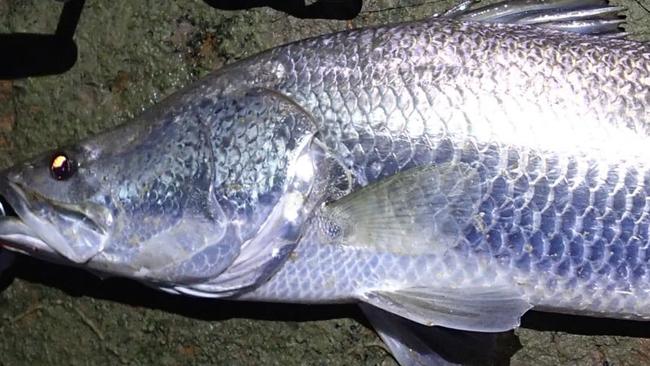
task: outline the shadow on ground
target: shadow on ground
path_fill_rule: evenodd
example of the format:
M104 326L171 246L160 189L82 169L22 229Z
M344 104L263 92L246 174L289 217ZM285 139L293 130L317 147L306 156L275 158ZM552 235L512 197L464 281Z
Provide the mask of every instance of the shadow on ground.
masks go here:
M18 33L0 34L0 52L3 56L0 60L0 80L20 79L32 76L40 76L61 74L71 69L77 61L78 55L78 48L73 38L86 0L73 0L66 2L63 6L56 31L51 34L25 33ZM319 0L307 6L304 0L244 0L240 1L222 0L203 0L208 6L223 10L243 10L261 7L269 7L302 19L328 19L349 20L354 18L360 13L362 6L362 0Z
M127 279L115 278L103 280L93 274L81 269L58 265L19 255L14 265L1 277L0 290L4 290L16 278L58 289L74 297L90 297L143 308L154 309L190 318L208 321L221 321L231 319L244 319L278 321L302 322L346 318L354 319L368 328L373 329L358 307L352 304L344 305L309 305L227 301L221 301L168 294ZM640 338L650 338L650 329L644 322L586 317L531 311L522 318L522 327L541 331L560 332L579 335L598 335L621 336ZM497 336L497 364L508 364L508 360L522 347L514 332L507 332Z
M68 71L75 65L78 55L78 50L73 38L84 4L85 0L73 0L65 3L62 8L57 27L55 32L51 34L27 33L16 33L0 34L0 80L16 79L34 76L56 75Z
M284 12L298 18L307 19L330 19L347 20L355 18L361 10L362 6L362 0L319 0L309 5L305 4L305 0L242 0L238 1L226 0L204 0L205 3L213 7L224 10L241 10L259 7L270 7L276 10Z
M174 295L151 288L134 281L120 278L111 278L103 280L93 274L81 269L53 264L20 255L11 269L2 276L1 291L9 286L13 278L20 278L32 282L59 289L74 297L87 296L134 306L160 310L192 318L211 321L216 321L234 318L246 318L260 320L298 321L312 321L339 318L352 318L368 326L370 325L356 305L311 305L225 301ZM650 338L650 329L645 322L599 318L530 311L522 318L522 327L542 331L555 331L583 335L611 335L641 338Z
M20 255L12 267L1 276L0 290L3 290L10 285L13 279L17 278L55 288L75 297L85 296L134 306L160 310L196 319L211 321L220 321L235 318L245 318L259 320L296 321L303 322L347 317L354 319L369 327L369 325L356 305L309 305L226 301L169 294L146 286L131 280L119 278L110 278L103 280L86 270L43 262L33 258Z
M28 256L18 255L15 262L0 278L0 291L10 286L15 278L61 290L72 297L87 297L114 302L139 308L152 309L205 321L223 321L231 319L243 319L294 322L306 322L346 318L355 320L368 329L373 329L359 307L353 304L313 305L228 301L173 295L146 286L131 280L120 278L101 279L95 275L85 270L41 261ZM465 332L441 328L432 328L411 323L411 330L439 353L449 360L460 360L467 365L482 364L488 358L493 365L507 365L511 357L522 347L513 331L494 335L482 333Z

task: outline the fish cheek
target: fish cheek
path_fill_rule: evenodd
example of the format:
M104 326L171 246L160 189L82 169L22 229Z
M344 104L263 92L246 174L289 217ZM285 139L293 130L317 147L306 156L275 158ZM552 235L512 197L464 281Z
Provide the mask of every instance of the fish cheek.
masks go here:
M169 202L164 206L152 203L151 208L141 207L131 213L131 220L123 223L117 240L124 262L129 264L136 277L158 282L177 283L191 283L198 282L217 275L230 265L238 254L240 241L237 234L228 223L229 221L209 189L201 193L190 192Z
M306 222L314 208L321 200L324 184L323 173L329 162L326 157L326 147L316 138L317 128L312 117L288 96L266 90L249 90L244 94L222 101L216 120L220 122L213 130L217 177L215 194L239 236L227 229L222 243L241 240L241 252L226 270L206 282L182 286L175 285L173 290L198 296L219 297L230 296L254 287L264 282L277 271L288 258L302 236ZM220 251L208 248L176 267L186 274L206 266Z
M115 166L119 164L133 168L119 173L124 179L116 183L113 195L119 215L119 227L115 232L115 243L108 254L127 267L132 276L151 281L172 283L191 283L216 275L225 269L238 254L240 242L233 231L228 231L229 220L214 195L215 172L210 137L204 125L195 120L189 123L194 115L176 117L151 132L141 144L125 152L108 165Z

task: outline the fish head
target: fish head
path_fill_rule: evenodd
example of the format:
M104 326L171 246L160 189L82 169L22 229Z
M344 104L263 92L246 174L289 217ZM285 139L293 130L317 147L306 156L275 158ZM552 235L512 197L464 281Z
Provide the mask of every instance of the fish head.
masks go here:
M104 251L124 244L124 235L137 235L142 229L130 231L143 222L137 218L138 212L155 204L156 196L163 190L151 186L157 183L155 178L165 174L160 149L166 147L165 140L169 138L170 123L155 122L146 124L142 119L68 146L45 152L0 172L0 200L5 215L0 216L0 238L7 248L37 257L80 264L88 262ZM163 225L158 225L152 232L166 229ZM176 166L168 166L174 173L179 174ZM179 172L186 175L191 173Z
M9 248L37 256L49 258L60 255L76 263L85 262L103 249L109 238L110 232L114 223L113 216L105 203L101 190L101 185L95 184L94 179L89 178L88 170L92 168L92 154L88 154L82 146L69 148L46 153L32 160L14 166L2 172L0 176L0 195L6 215L0 217L0 238L7 243Z
M287 255L287 245L295 244L312 201L306 199L315 189L317 151L313 142L313 124L307 115L282 97L271 95L247 95L216 102L212 100L163 113L146 113L140 119L67 148L49 152L27 162L18 164L0 173L0 195L9 214L0 217L0 238L8 248L45 259L83 266L105 274L130 277L156 283L181 284L206 282L237 264L231 274L246 272L254 279L270 271L267 264Z

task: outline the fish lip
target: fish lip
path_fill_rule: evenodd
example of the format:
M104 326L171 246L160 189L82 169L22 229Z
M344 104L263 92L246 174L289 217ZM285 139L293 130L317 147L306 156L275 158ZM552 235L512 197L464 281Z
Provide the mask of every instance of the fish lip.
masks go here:
M54 256L61 257L58 253L45 242L35 231L25 224L22 217L27 209L26 204L26 195L19 185L7 180L0 183L0 214L0 239L2 242L2 247L9 250L38 257L44 256L49 257Z
M109 227L112 221L112 215L104 225L86 214L82 207L52 200L31 189L21 182L14 181L5 177L0 184L0 194L14 211L16 216L0 216L0 239L8 243L4 245L13 250L49 260L79 263L85 263L103 250ZM82 226L86 233L91 232L90 236L70 238L70 231L65 235L57 224L47 217L64 218L69 214L83 216ZM88 238L100 241L88 249L80 248L76 243Z

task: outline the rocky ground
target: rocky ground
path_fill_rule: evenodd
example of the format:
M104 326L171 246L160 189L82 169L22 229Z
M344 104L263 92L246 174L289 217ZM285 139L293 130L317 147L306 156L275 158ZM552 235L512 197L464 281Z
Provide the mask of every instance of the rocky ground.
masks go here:
M46 264L27 258L22 258L0 278L0 365L202 365L217 364L240 365L260 364L295 365L394 365L394 361L354 306L302 306L234 303L183 298L166 295L125 280L102 281L83 271ZM403 0L366 1L360 15L352 21L300 20L274 10L224 11L209 6L217 1L173 1L87 0L76 35L79 52L78 64L63 75L0 82L0 168L32 154L102 131L131 118L165 96L222 65L286 42L351 27L422 18L449 7L449 1ZM633 365L650 364L650 327L641 323L552 315L532 312L524 317L523 327L515 332L516 337L504 336L500 343L501 363L515 365ZM53 32L61 6L60 2L40 0L0 0L0 32ZM650 41L650 0L616 0L628 8L628 29L636 39Z

